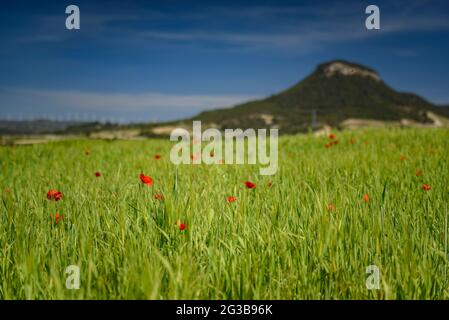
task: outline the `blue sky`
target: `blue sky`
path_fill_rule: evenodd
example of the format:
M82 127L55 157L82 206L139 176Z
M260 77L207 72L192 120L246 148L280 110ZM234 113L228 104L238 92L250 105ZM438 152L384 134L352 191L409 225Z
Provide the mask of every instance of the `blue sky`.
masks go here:
M334 59L343 59L363 64L377 70L386 83L401 91L414 92L435 103L449 105L449 3L445 1L302 1L144 1L34 1L0 3L0 118L19 119L37 118L130 121L166 120L191 116L202 110L231 106L243 101L267 96L287 88L305 77L320 63ZM381 30L365 30L365 7L370 4L379 5L381 12ZM71 4L79 5L81 13L81 29L73 31L65 29L65 7Z

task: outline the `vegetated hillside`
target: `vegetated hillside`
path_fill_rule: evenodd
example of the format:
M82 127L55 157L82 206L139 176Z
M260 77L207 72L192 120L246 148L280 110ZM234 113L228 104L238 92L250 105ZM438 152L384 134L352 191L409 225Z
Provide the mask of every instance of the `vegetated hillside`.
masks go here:
M287 90L262 100L248 102L231 108L204 112L193 118L215 125L220 128L249 127L279 127L284 133L304 131L313 126L318 128L325 123L337 127L342 121L351 118L391 121L398 121L402 119L409 119L421 123L428 123L432 122L426 115L427 110L443 116L442 110L424 99L414 94L397 92L386 84L375 71L367 67L357 64L340 60L336 60L319 65L313 73Z

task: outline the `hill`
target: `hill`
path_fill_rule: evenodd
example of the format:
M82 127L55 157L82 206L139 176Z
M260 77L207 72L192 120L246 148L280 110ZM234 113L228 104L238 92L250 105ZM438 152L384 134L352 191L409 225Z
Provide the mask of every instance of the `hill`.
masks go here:
M279 127L283 133L299 132L325 125L338 126L346 119L364 119L386 121L398 121L405 120L412 123L433 123L432 117L429 117L429 112L442 116L443 110L415 94L398 92L387 85L375 70L361 65L341 60L336 60L318 65L315 71L303 80L284 91L265 99L249 102L230 108L203 112L190 120L199 120L219 128Z

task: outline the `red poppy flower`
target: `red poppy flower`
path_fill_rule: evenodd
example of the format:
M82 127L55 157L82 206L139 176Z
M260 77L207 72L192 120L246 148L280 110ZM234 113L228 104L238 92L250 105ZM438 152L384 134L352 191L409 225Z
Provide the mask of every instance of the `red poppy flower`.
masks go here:
M179 226L180 231L184 231L186 229L186 225L184 223L180 223Z
M157 154L153 157L157 160L161 159L161 155Z
M249 181L246 181L245 184L246 188L251 189L257 188L255 187L257 186L253 183Z
M416 176L419 177L423 176L423 172L421 170L417 170L416 172Z
M330 133L328 137L330 137L328 138L332 140L336 138L336 135L332 133L331 134Z
M58 201L62 199L62 193L56 190L52 189L47 192L47 199L52 200Z
M237 200L236 197L230 196L228 198L227 196L227 201L230 203L235 202Z
M90 155L91 152L90 149L86 149L85 153L87 156Z
M365 202L369 202L369 195L368 194L364 194L363 197L363 201Z
M403 161L407 158L403 155L401 155L400 158L401 161Z
M428 191L432 188L427 184L423 184L422 189L426 191Z
M97 177L101 177L101 173L99 172L95 172L95 176Z
M59 221L60 220L62 221L64 219L64 215L60 215L59 213L56 213L54 219L55 217L55 223L56 225Z
M154 199L158 200L162 200L160 201L164 200L164 198L163 194L159 193L157 193L154 195Z
M330 212L334 212L336 208L334 204L330 203L327 205L327 210Z
M330 143L329 143L325 144L326 149L327 148L329 148L333 145Z
M153 179L149 176L145 176L142 172L140 175L140 179L142 183L150 187L153 185Z

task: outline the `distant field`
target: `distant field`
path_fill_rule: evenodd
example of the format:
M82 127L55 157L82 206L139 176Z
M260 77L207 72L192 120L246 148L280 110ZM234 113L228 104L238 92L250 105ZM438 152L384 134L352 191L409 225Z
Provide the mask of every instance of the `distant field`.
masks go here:
M326 149L329 138L309 135L281 137L279 144L279 170L275 176L258 176L259 167L246 165L173 165L168 158L172 144L167 140L127 141L69 141L30 146L0 147L0 299L347 299L449 299L448 215L449 185L449 129L379 129L360 131L335 132L338 143ZM65 268L70 265L79 265L81 273L80 290L67 290ZM380 268L380 290L367 290L365 283L367 278L366 269L371 264ZM62 192L62 201L47 200L47 192L52 189ZM139 176L143 172L155 181L152 187L142 183ZM244 181L255 182L256 189L246 189ZM236 202L227 202L229 196L236 197Z

